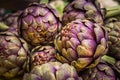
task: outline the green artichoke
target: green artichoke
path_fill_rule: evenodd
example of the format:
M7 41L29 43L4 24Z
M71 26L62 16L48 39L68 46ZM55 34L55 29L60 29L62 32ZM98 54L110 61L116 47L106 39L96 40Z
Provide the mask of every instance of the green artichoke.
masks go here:
M19 22L20 30L22 37L29 43L34 46L41 44L47 44L52 43L56 35L61 29L61 24L57 15L56 14L55 10L48 5L44 4L32 3L34 4L32 4L27 8L25 9L19 18Z
M72 65L79 71L79 70L83 70L85 68L89 68L94 66L98 63L100 58L106 53L108 48L107 41L107 34L105 30L102 26L100 26L96 23L94 23L88 20L77 20L73 21L65 26L57 36L55 40L54 41L55 46L58 51L58 54L57 52L56 57L60 62L65 63L67 62L68 63Z
M26 65L25 65L29 55L28 52L29 50L26 42L22 39L18 37L11 33L7 32L1 32L0 35L0 77L2 77L9 78L9 79L23 74L24 70L25 72Z
M45 46L38 46L33 49L31 53L33 54L31 54L32 56L32 63L31 61L32 64L30 65L34 66L43 64L51 61L55 61L55 57L56 51L54 47L47 45Z
M10 27L6 30L9 31L17 35L18 35L19 28L18 27L18 20L17 22L19 15L23 12L21 11L16 11L18 12L10 13L8 14L3 17L2 21L8 26Z
M106 20L106 23L105 28L108 33L108 46L109 44L108 55L109 55L116 58L116 59L120 59L120 19L116 18L110 18Z
M117 80L117 78L113 70L109 65L108 67L108 64L100 62L96 67L86 70L85 71L81 73L81 75L83 79L84 80Z
M83 79L79 78L77 73L74 67L67 64L68 63L63 64L59 62L50 62L40 65L35 66L30 73L26 73L23 78L23 80L81 80Z
M96 0L75 0L73 1L66 6L63 12L63 16L62 20L64 25L65 25L70 22L77 19L89 19L98 23L103 24L103 17L100 10L100 6L97 4L98 3L94 1Z

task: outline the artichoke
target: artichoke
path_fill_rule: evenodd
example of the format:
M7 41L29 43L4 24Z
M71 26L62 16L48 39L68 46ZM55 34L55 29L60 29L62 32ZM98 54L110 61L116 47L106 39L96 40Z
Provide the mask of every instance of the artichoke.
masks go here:
M81 75L83 79L84 80L117 80L117 78L113 70L109 65L108 67L108 64L100 62L96 67L86 70L85 71L81 73Z
M117 59L120 59L120 19L116 18L110 18L106 20L106 23L105 28L108 33L108 43L109 47L108 54L109 55Z
M102 26L100 26L96 23L94 23L88 20L76 20L74 21L73 21L65 26L57 36L54 41L55 46L58 52L56 55L55 55L58 60L63 63L67 63L66 62L74 66L78 71L81 70L95 66L99 61L99 60L101 57L102 56L106 53L108 48L107 41L107 34L105 30Z
M9 26L8 30L6 31L9 31L17 35L18 35L18 30L19 30L18 26L18 22L17 19L18 21L18 16L23 12L21 11L16 11L18 12L10 13L8 14L3 17L2 21L8 26Z
M29 53L28 55L29 50L27 44L24 40L9 32L1 32L0 35L0 77L8 78L12 78L17 76L22 75L25 70L26 66L25 63L26 65L26 60L28 59Z
M40 65L35 66L30 73L26 73L23 78L23 80L81 80L83 79L79 78L77 73L74 67L67 64L68 63L63 64L59 62L50 62Z
M77 19L89 19L96 22L100 24L103 24L103 16L102 15L99 7L101 7L96 3L98 2L96 2L93 0L94 1L90 0L75 0L73 1L66 6L63 12L63 16L62 21L63 19L63 24L65 25L70 22Z
M57 15L56 14L55 10L48 5L44 4L40 4L35 3L31 4L28 8L25 9L19 18L19 22L20 30L22 37L29 43L34 46L41 44L47 44L52 43L56 35L59 31L61 28L61 24Z
M31 61L32 65L33 66L40 65L51 61L55 61L55 55L56 51L54 47L47 45L45 46L38 46L33 49L31 53L33 54L31 54L32 56L32 63Z

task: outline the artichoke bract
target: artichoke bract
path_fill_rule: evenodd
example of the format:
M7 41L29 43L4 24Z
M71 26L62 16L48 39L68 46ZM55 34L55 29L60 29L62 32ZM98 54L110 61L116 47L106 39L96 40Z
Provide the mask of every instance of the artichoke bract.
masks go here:
M53 8L46 4L42 4L35 3L31 4L28 8L25 9L19 18L19 22L20 30L22 36L26 41L32 45L36 45L34 46L41 44L45 44L52 43L53 40L56 35L59 31L60 29L61 31L61 24L59 20L59 18L56 13L56 12Z
M109 44L108 55L109 55L115 58L120 60L120 19L118 18L110 18L106 20L106 23L105 28L108 33L108 46Z
M47 45L45 46L38 46L33 49L31 53L33 54L31 54L32 56L32 63L31 61L32 65L33 66L40 65L51 61L55 61L55 57L56 51L54 47Z
M68 64L67 63L63 64L59 62L50 62L40 65L35 66L30 73L26 73L23 78L23 80L82 80L81 77L80 79L77 73L77 72L73 66L71 66Z
M63 12L63 16L62 21L63 19L63 24L65 25L70 22L77 19L89 19L94 21L100 24L103 24L103 17L99 8L99 4L98 6L97 2L90 0L74 0L74 1L68 4L65 8Z
M92 68L87 70L82 73L81 74L81 75L83 79L84 80L117 80L117 78L113 70L110 66L107 65L109 64L103 63L100 62L96 67Z
M11 32L17 35L20 35L18 33L19 29L18 24L18 20L17 22L19 15L23 12L21 11L16 11L18 12L10 13L8 14L3 17L2 21L8 26L9 26L8 30L7 31Z
M26 66L27 65L25 65L28 58L28 54L29 56L28 52L29 50L26 42L22 39L16 36L12 33L6 32L1 32L0 35L0 77L11 78L24 74L22 73L27 70L25 70Z
M107 41L107 34L105 30L102 26L100 26L96 23L94 23L88 20L74 20L76 21L71 21L73 22L67 24L61 31L57 36L54 41L55 46L58 52L56 55L56 57L60 62L65 63L67 62L68 63L72 65L79 71L79 70L83 70L85 68L89 68L94 66L98 63L100 58L106 53L108 48Z

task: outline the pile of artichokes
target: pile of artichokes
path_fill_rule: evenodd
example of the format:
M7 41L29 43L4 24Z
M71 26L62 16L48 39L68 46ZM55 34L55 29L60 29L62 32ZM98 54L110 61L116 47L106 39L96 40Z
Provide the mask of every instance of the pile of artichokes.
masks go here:
M37 1L39 0L21 0L19 5L16 0L10 1L5 1L0 2L5 4L0 6L0 80L120 80L120 22L120 13L119 2L113 0L109 0L110 2L115 3L115 6L111 5L106 5L107 0L106 1L98 0L43 0ZM16 4L13 8L12 4Z

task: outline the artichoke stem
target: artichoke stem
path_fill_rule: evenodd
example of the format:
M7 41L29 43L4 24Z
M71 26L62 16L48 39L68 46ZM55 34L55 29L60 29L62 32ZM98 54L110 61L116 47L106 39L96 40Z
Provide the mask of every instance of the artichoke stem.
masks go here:
M107 18L115 16L120 15L120 6L113 6L115 7L104 8L102 9L106 11L105 19L106 18Z
M102 60L112 65L114 65L116 61L115 59L109 56L105 55L102 57Z
M0 31L4 31L8 29L10 28L5 24L2 22L0 22Z

